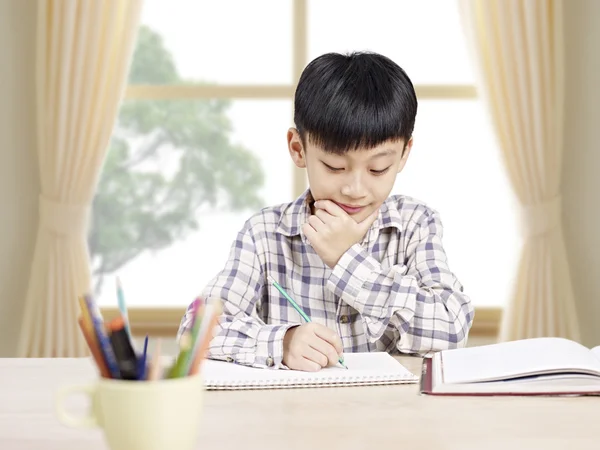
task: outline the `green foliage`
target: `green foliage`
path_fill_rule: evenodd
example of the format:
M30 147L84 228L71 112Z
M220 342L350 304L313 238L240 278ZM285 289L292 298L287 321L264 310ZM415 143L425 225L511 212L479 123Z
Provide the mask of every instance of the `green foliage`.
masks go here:
M229 136L232 126L227 114L231 102L219 99L196 100L151 100L127 101L122 105L93 204L92 224L89 242L94 274L98 281L96 288L101 285L103 276L117 270L144 251L155 251L169 246L200 226L202 208L220 208L237 211L257 209L262 203L257 191L263 186L264 176L260 162L249 150L231 141ZM129 84L180 84L185 82L177 72L172 56L164 46L161 37L147 27L141 27L130 70Z

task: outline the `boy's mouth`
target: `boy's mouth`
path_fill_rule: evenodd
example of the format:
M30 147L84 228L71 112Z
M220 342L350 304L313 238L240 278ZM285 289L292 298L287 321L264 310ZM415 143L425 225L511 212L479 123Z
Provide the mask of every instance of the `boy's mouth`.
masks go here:
M351 205L347 205L342 203L336 202L335 203L339 206L348 214L353 215L351 214L356 214L363 210L365 206Z

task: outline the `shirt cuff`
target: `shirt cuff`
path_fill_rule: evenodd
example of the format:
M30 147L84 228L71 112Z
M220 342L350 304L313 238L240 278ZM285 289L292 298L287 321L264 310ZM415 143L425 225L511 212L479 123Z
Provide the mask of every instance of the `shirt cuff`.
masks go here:
M361 292L365 292L364 285L374 271L379 270L380 264L362 248L361 244L353 244L341 257L336 265L333 269L327 283L330 290L336 295L342 299L351 306L354 306L354 302L359 299Z
M256 340L256 349L253 360L251 364L256 367L274 369L289 369L283 363L283 340L287 330L298 324L278 324L276 325L265 325L261 327ZM238 361L236 362L250 362L248 361Z

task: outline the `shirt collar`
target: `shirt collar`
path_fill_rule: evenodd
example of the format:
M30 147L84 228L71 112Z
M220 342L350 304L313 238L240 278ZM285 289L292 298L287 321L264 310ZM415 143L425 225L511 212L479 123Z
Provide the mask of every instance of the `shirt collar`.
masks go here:
M307 222L310 215L311 205L314 200L310 192L307 188L296 200L291 203L283 210L277 227L276 232L289 237L300 235L303 224Z
M400 232L403 230L401 214L399 209L402 205L402 202L399 202L397 197L393 196L394 197L388 197L381 207L379 216L377 222L378 229L381 230L387 228L396 228Z
M302 231L302 227L309 219L311 212L311 206L314 200L309 188L294 201L285 207L282 212L281 217L277 226L276 232L289 237L300 235L304 240L304 234ZM370 241L377 237L379 231L386 228L396 228L402 232L402 222L397 200L389 197L381 206L379 212L378 217L370 228L365 237L364 241Z

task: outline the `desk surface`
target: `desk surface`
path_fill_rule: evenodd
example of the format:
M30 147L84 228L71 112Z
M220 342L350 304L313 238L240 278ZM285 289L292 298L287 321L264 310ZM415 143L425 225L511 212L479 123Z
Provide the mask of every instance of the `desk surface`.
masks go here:
M551 398L541 397L432 397L419 395L417 384L373 387L294 389L285 390L206 392L200 449L242 448L246 450L339 448L344 450L392 447L414 450L419 449L525 449L564 450L600 448L600 398L584 397ZM54 394L60 386L68 384L84 384L96 378L95 370L88 359L0 359L0 449L15 450L31 449L60 450L106 450L100 431L71 429L60 425L54 413ZM421 359L400 356L399 361L415 374L420 374ZM82 399L79 409L86 406Z

